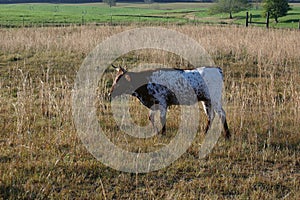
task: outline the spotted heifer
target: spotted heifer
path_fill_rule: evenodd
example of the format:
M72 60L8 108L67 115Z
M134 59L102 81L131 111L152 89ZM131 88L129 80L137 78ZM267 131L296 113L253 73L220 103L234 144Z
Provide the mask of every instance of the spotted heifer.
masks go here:
M128 94L137 97L141 103L150 109L149 119L155 129L154 120L154 115L155 111L160 110L160 121L163 126L162 131L163 135L166 130L166 116L167 108L172 105L190 105L194 104L198 101L202 102L206 114L208 118L208 124L207 122L206 132L208 131L215 116L215 112L218 113L222 120L225 132L225 138L230 139L230 132L227 124L225 112L222 107L222 86L223 80L222 69L215 67L204 67L188 70L165 68L167 69L158 69L139 72L129 72L123 68L113 66L118 72L111 89L111 98L124 94ZM189 89L193 90L192 93Z

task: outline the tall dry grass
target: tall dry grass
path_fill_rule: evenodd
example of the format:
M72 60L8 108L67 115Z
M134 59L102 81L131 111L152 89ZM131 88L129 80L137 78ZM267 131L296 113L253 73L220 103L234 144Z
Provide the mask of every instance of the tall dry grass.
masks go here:
M89 27L0 29L0 153L0 198L57 198L61 197L78 198L170 198L218 198L295 198L299 197L300 173L299 149L300 135L299 130L300 112L300 61L299 50L300 44L299 31L254 28L199 26L171 26L167 27L186 34L200 43L223 70L225 75L225 90L224 99L230 128L233 135L231 144L220 140L212 154L204 162L196 159L201 140L197 139L185 155L166 169L145 175L132 175L112 170L98 162L87 152L77 136L72 117L71 94L76 73L86 55L98 44L109 36L136 27ZM156 149L154 145L167 143L176 132L178 124L178 111L175 107L169 112L167 125L169 129L167 137L156 137L149 141L137 141L121 134L113 121L106 98L114 73L111 68L106 74L101 83L106 86L98 93L100 100L100 121L106 128L108 136L122 147L137 151L136 146L141 146L146 151ZM179 67L187 67L187 63L174 55L151 52L133 52L116 62L127 62L135 67L142 60L171 63ZM131 111L138 124L147 124L147 110L139 106L137 101L132 103ZM201 122L200 133L206 124ZM203 134L199 133L197 137L202 138Z

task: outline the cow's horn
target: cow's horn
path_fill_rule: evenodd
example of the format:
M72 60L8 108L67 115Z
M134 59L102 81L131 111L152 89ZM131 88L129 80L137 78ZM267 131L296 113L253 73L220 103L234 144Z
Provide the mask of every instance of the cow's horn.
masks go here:
M119 68L121 69L123 73L126 73L127 72L126 69L125 69L120 66Z

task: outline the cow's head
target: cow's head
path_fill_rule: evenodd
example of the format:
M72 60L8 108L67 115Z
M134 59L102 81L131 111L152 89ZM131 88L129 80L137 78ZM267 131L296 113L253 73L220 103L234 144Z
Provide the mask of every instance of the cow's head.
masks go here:
M110 97L113 98L117 96L119 96L123 94L132 94L133 90L131 77L130 72L126 72L128 71L124 68L122 67L115 67L113 64L112 66L117 70L117 74L113 82L110 93Z

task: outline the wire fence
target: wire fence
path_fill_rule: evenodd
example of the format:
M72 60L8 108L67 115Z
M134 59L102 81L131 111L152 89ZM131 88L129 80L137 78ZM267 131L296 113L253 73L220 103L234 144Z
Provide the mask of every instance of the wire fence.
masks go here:
M180 18L165 16L155 16L137 15L125 16L127 17L131 17L130 20L120 20L116 18L125 17L122 15L113 15L103 17L109 20L94 20L86 19L84 15L75 19L63 18L65 19L56 19L55 17L47 19L39 20L33 20L22 16L13 20L0 20L0 28L5 28L36 27L57 27L80 26L84 25L107 26L118 26L139 25L143 26L147 25L151 26L158 25L156 26L163 25L205 25L203 24L212 25L227 25L246 26L246 27L250 24L256 24L265 25L268 29L269 25L269 18L267 18L266 22L253 22L252 20L251 13L249 16L247 11L245 19L247 23L228 23L225 21L204 21L200 19L192 18ZM300 30L300 21L299 19L297 28Z
M45 19L38 21L34 21L21 16L19 19L11 20L0 20L0 28L8 28L31 27L64 27L71 26L92 25L100 26L117 25L147 25L182 25L191 24L195 25L200 24L223 24L225 23L210 22L206 21L202 21L194 19L187 19L189 18L184 19L182 18L178 19L166 16L132 16L131 20L122 20L114 19L114 17L123 17L119 15L117 16L109 16L110 19L106 20L88 20L83 16L76 20L72 19L72 21L69 19L61 19L57 20L53 18ZM146 18L151 19L153 20L147 20Z

